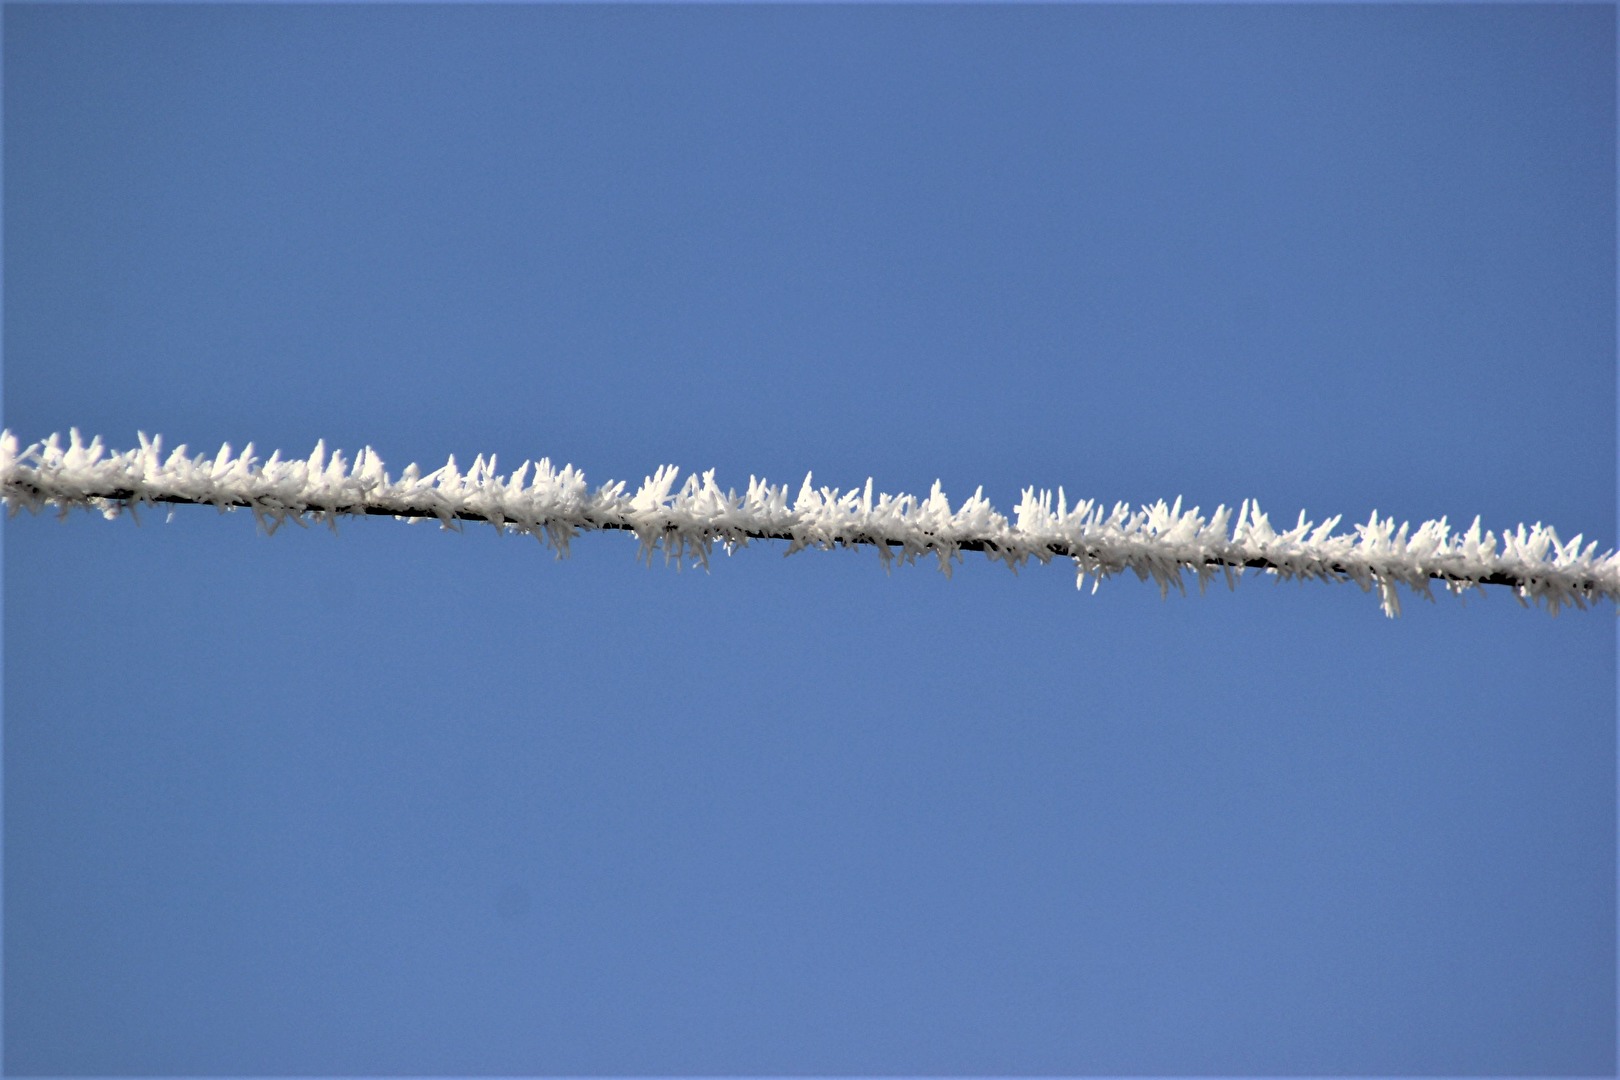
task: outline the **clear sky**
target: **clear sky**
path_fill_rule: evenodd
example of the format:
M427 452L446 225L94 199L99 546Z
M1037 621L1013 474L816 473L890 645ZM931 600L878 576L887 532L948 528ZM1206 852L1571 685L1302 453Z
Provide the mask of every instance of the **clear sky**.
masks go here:
M1244 584L1167 600L1132 578L1079 594L1066 567L881 570L875 555L749 549L703 573L637 565L630 537L586 536L562 563L530 541L377 520L257 536L249 515L186 509L117 521L20 517L5 524L4 1063L11 1073L1612 1073L1615 1066L1616 613L1523 611L1508 594L1409 602L1396 622L1354 586ZM481 7L5 6L5 424L27 441L74 425L127 447L139 429L199 448L374 447L392 465L546 456L634 484L660 463L785 481L986 494L1006 511L1029 483L1110 501L1259 502L1273 514L1547 523L1616 546L1615 17L1612 6Z

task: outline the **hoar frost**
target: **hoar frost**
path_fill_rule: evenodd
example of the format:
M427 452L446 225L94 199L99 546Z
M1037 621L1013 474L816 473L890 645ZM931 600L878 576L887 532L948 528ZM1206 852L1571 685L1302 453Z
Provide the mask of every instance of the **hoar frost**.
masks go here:
M1498 536L1474 523L1458 534L1442 519L1415 527L1376 515L1347 533L1334 534L1340 518L1278 530L1251 500L1206 516L1177 502L1138 507L1067 500L1065 493L1025 489L1010 521L978 492L954 508L937 482L926 497L875 493L871 479L855 491L815 486L808 475L797 492L751 477L745 492L719 488L712 471L682 476L673 465L659 468L632 492L623 480L589 488L582 471L541 459L501 476L492 455L462 472L454 458L429 474L410 464L395 480L369 447L350 460L318 443L309 459L258 458L251 443L238 455L227 443L216 454L191 456L184 445L164 455L160 438L139 437L139 448L112 453L98 437L86 444L75 429L64 446L59 435L23 448L11 432L0 433L0 496L12 510L95 508L110 518L149 502L249 509L268 533L285 523L352 515L435 518L448 527L469 520L533 535L563 554L578 532L622 529L638 536L641 556L708 563L716 543L728 551L760 539L787 541L789 549L873 546L886 566L932 554L947 576L963 551L977 551L1014 569L1030 560L1071 559L1081 586L1127 571L1156 582L1164 595L1194 574L1201 589L1218 577L1232 585L1249 568L1280 578L1354 582L1377 595L1386 614L1399 614L1398 584L1430 599L1435 582L1456 593L1490 584L1507 586L1523 604L1585 607L1601 598L1620 602L1620 556L1576 537L1564 543L1550 526L1522 526Z

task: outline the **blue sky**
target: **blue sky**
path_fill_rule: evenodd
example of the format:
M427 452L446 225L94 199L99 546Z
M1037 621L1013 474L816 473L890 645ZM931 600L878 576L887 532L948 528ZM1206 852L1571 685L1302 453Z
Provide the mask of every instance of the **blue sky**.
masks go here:
M1134 579L1078 594L1066 568L882 571L873 555L749 549L704 573L638 566L628 537L586 536L563 563L527 540L377 521L256 536L250 517L187 509L122 521L17 517L5 524L4 1061L10 1073L1612 1074L1615 1063L1615 613L1544 615L1501 595L1408 604L1397 622L1353 586L1244 584L1168 602ZM1030 483L1111 501L1259 502L1272 513L1551 523L1615 546L1615 18L1607 6L5 7L5 425L29 440L73 425L129 446L139 429L196 447L374 447L391 464L548 457L633 483L663 462L746 478L985 493L1005 510Z

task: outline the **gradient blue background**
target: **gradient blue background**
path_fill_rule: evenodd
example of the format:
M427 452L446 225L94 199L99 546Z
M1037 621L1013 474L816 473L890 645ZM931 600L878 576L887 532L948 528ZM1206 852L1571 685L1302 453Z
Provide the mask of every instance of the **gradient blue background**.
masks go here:
M637 566L631 539L591 535L562 563L530 541L377 520L256 537L251 517L188 508L131 522L20 517L5 524L5 1067L15 1073L1267 1073L1610 1073L1615 1069L1615 612L1546 617L1504 595L1409 604L1393 623L1354 586L1242 584L1167 602L1133 578L1078 595L1066 568L881 571L874 555L749 549L706 573ZM1261 502L1271 513L1544 522L1615 545L1615 17L1611 7L5 7L5 423L27 440L75 425L127 447L140 429L200 448L375 447L394 468L497 451L504 466L544 455L634 482L662 462L788 481L987 493L1006 511L1027 483L1113 501Z

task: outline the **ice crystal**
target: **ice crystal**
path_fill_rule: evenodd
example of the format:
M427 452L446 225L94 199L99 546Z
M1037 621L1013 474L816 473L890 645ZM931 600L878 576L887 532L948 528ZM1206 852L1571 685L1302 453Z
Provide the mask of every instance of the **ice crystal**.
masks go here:
M308 459L258 458L251 443L238 454L227 443L214 456L190 455L183 445L164 455L161 439L140 434L138 449L110 452L99 436L86 443L75 429L65 445L58 434L24 448L11 432L0 433L0 496L12 511L94 509L111 518L145 504L197 504L250 511L268 533L285 524L360 515L437 520L448 528L475 521L535 536L563 555L579 532L620 529L637 535L641 557L707 564L717 543L728 552L760 539L787 541L789 554L807 548L874 546L886 566L932 554L947 576L963 551L977 551L1014 569L1031 560L1072 559L1080 587L1129 570L1167 594L1193 574L1202 590L1219 575L1231 586L1250 568L1284 579L1351 581L1377 596L1386 615L1400 613L1399 584L1430 600L1435 582L1455 594L1490 584L1509 587L1522 604L1559 608L1620 599L1620 556L1578 536L1564 542L1550 525L1518 526L1498 537L1474 520L1466 532L1454 533L1444 518L1415 527L1374 515L1348 533L1334 533L1339 517L1313 524L1301 513L1295 527L1280 532L1252 500L1205 515L1176 503L1137 507L1068 500L1066 493L1026 489L1009 521L979 491L955 509L937 482L927 496L876 494L870 479L858 490L817 487L808 475L790 504L789 488L751 477L745 493L719 487L712 471L684 476L673 465L659 468L633 492L620 480L591 489L579 469L541 458L502 477L493 458L478 457L464 473L453 458L425 476L414 463L394 479L369 447L349 459L318 442Z

